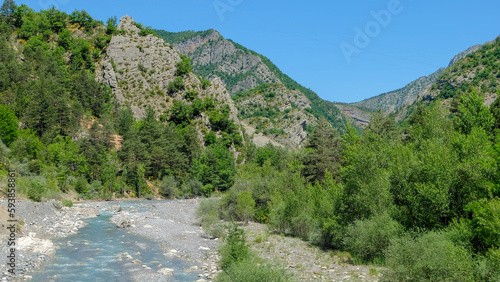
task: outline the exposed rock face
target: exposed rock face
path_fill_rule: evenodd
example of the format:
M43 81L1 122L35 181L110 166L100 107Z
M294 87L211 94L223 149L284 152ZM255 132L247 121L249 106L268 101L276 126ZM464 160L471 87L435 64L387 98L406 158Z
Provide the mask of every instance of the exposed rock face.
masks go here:
M211 97L222 103L230 104L230 117L238 123L236 109L230 96L220 79L215 78L211 80L211 85L202 90L200 78L192 73L183 76L186 89L175 93L168 93L168 84L175 80L176 64L181 61L180 54L169 44L162 39L152 35L143 36L139 35L140 30L135 24L133 18L125 16L120 19L118 30L123 30L123 33L112 37L105 57L100 68L96 71L98 80L105 83L111 87L118 100L121 104L130 106L134 114L138 118L144 117L147 106L152 106L158 115L162 114L172 106L174 100L180 100L185 101L184 95L187 90L195 90L200 94L200 98Z
M236 104L246 131L251 137L253 134L254 143L259 146L263 146L270 142L275 145L279 144L291 147L299 147L308 135L306 129L308 125L313 126L317 124L317 119L307 110L311 108L311 103L300 91L288 89L282 84L270 86L263 90L255 90L241 97L235 96ZM267 117L256 115L258 111L263 112L267 112Z
M462 52L458 54L451 60L449 66L447 67L450 67L454 65L460 60L470 54L477 51L477 50L481 49L484 45L492 43L491 41L489 42L484 43L486 44L478 44L473 46Z
M247 50L241 48L237 48L233 43L223 38L218 31L213 30L212 32L204 36L198 35L186 41L175 44L175 49L184 54L192 58L194 66L198 73L203 73L203 69L210 68L212 73L221 73L225 75L234 77L238 76L237 82L227 83L226 85L231 94L252 89L264 83L281 83L274 73L263 63L261 58ZM209 76L209 73L203 74Z

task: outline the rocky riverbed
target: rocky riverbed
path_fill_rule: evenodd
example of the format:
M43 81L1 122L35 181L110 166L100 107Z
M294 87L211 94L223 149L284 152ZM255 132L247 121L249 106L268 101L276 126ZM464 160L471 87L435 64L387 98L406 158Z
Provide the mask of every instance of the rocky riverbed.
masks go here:
M198 281L210 280L220 271L217 267L218 258L217 251L218 240L209 239L198 225L195 212L200 200L176 200L174 201L149 201L136 204L128 202L92 202L78 203L73 207L64 207L57 201L38 203L23 201L17 202L16 216L19 220L19 230L16 237L16 278L8 273L8 267L5 260L0 261L1 273L1 280L22 280L31 278L30 273L45 263L56 251L57 247L52 243L53 239L66 237L73 234L86 225L85 219L99 216L99 211L115 214L110 221L120 228L124 228L126 231L157 242L166 257L177 258L192 262L192 266L185 269L185 272L200 272ZM131 279L135 281L151 280L156 281L171 281L170 268L163 268L159 271L152 271L149 267L145 267L130 255L121 253L117 259L131 262L126 264L132 274ZM0 236L0 248L2 256L8 254L7 239L8 235L4 227ZM6 202L0 200L0 217L2 224L6 225ZM122 203L127 205L127 209L122 209Z
M15 269L16 277L8 272L9 267L6 259L0 260L1 276L1 280L7 280L27 278L32 278L27 273L42 265L49 257L55 253L56 249L51 239L65 237L76 233L81 227L85 226L85 219L95 217L100 214L97 209L83 205L77 205L71 208L62 206L61 202L57 201L51 201L43 203L37 203L25 201L17 201L16 206L17 230L15 244ZM3 259L10 253L10 249L7 244L10 233L6 228L7 224L7 213L5 208L7 205L5 200L0 200L0 223L2 227L0 234L0 252Z
M200 282L204 279L212 280L220 270L217 265L219 259L217 251L219 240L209 238L198 224L195 214L201 200L197 199L192 199L188 200L179 200L164 202L155 202L148 211L142 212L130 212L122 211L113 216L111 220L118 227L125 228L131 232L160 243L162 249L167 257L175 257L198 264L203 272L200 276Z

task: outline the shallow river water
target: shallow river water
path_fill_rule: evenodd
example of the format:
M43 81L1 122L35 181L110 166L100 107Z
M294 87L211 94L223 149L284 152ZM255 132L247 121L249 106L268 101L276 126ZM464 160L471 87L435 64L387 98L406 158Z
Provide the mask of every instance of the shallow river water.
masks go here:
M195 264L177 259L166 257L160 248L158 243L130 233L123 229L118 228L109 221L111 214L101 211L101 216L87 220L88 225L80 229L78 233L69 237L53 240L54 244L59 247L51 260L47 261L45 265L37 271L31 274L33 278L31 281L133 281L134 272L143 271L143 265L148 266L155 272L162 268L171 268L175 270L171 281L194 281L200 278L196 277L201 272L192 272L188 273L184 271ZM145 211L152 202L116 202L112 203L121 205L124 210ZM122 253L128 253L133 259L127 259L124 255L120 261L117 256ZM141 264L133 264L131 260L140 260Z

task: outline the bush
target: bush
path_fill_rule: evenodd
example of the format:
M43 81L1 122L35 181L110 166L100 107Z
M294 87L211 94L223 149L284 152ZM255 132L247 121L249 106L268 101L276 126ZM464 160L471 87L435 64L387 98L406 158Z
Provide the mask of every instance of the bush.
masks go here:
M236 211L240 219L245 221L245 223L248 223L253 214L255 206L255 200L253 199L252 192L250 191L243 191L238 194L237 198L238 198L237 210Z
M207 80L203 79L201 85L202 89L206 90L211 84L209 80Z
M167 90L169 94L172 94L185 89L185 84L182 78L183 77L177 76L174 81L170 82L168 85Z
M243 282L278 281L291 281L291 278L287 275L283 269L279 269L272 266L263 261L254 255L245 241L244 231L240 229L235 224L228 228L228 234L225 240L225 244L221 246L220 250L221 258L220 262L223 272L218 275L215 281L228 281L235 282L239 281Z
M474 263L471 255L466 248L454 244L444 233L434 232L429 232L415 239L408 235L392 241L386 252L386 260L387 264L391 269L387 274L386 279L392 281L474 281Z
M185 93L184 98L189 102L193 101L194 100L198 97L198 92L195 90L190 90Z
M170 198L175 198L178 194L179 193L178 186L179 184L175 177L171 176L165 176L162 180L159 187L161 192L165 197Z
M249 246L245 243L245 235L243 230L238 228L237 224L232 224L234 225L228 227L228 233L225 239L225 244L221 246L220 251L221 256L220 263L221 269L226 270L230 268L234 264L245 261L250 259L250 250Z
M28 184L28 189L27 194L28 198L32 200L32 201L39 202L41 201L43 196L47 189L46 188L46 179L42 177L36 177L32 179L31 179Z
M214 281L221 282L252 282L271 281L275 282L286 281L292 281L291 277L282 269L278 269L268 264L262 265L254 260L246 261L234 264L225 271L219 274Z
M224 232L224 227L222 223L221 223L219 211L220 207L220 200L215 198L208 199L203 199L200 204L196 212L197 216L200 220L201 226L205 231L206 233L214 238L219 238L223 236Z
M63 199L62 202L63 206L68 207L73 207L73 203L72 200Z
M176 68L177 68L175 75L177 76L181 76L186 75L190 72L192 71L191 63L190 62L190 58L182 54L180 55L181 61L176 64Z
M382 258L386 249L389 245L391 240L398 237L402 234L403 228L398 222L394 220L387 214L380 215L377 215L365 220L358 220L351 224L347 229L347 233L344 242L346 249L365 261L372 261L376 258Z
M84 194L88 192L89 189L87 180L85 178L81 177L79 177L76 182L74 188L76 192L80 194Z

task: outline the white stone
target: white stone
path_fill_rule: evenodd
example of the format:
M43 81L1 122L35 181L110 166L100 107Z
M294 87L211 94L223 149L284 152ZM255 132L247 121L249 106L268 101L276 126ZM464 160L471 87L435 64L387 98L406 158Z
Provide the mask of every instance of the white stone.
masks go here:
M163 268L157 271L157 272L164 275L173 275L174 273L174 269L168 268Z

